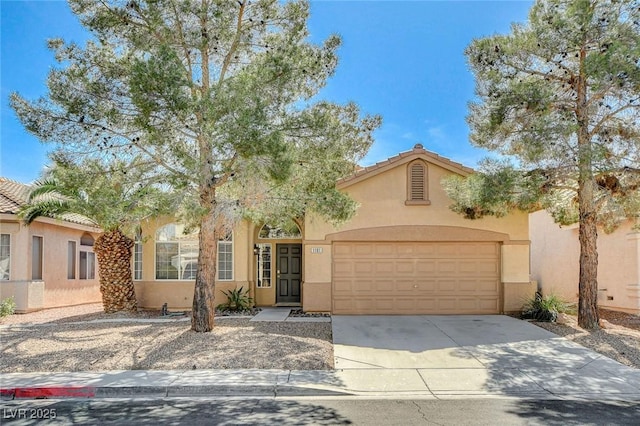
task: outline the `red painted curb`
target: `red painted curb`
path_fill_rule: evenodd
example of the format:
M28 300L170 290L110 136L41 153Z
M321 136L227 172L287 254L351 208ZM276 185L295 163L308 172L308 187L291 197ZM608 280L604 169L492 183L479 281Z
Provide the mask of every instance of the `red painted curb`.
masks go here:
M15 389L0 389L0 397L13 397L15 393Z
M9 397L12 393L14 398L41 398L64 397L89 398L95 397L95 387L73 386L67 386L65 387L51 387L29 388L21 388L2 390L1 392L7 391Z

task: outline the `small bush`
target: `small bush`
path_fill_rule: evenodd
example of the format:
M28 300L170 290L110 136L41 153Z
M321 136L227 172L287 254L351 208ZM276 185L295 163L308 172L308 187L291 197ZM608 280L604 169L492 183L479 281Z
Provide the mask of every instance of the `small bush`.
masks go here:
M543 297L541 293L536 292L534 298L526 302L523 307L522 318L545 322L555 322L559 313L572 313L573 309L571 304L563 300L556 295L551 294Z
M0 302L0 318L11 315L15 312L16 305L14 300L12 296L1 301Z
M248 296L250 290L244 290L242 286L238 289L234 289L227 291L223 291L223 293L228 299L227 303L219 304L216 309L223 310L240 311L244 311L248 310L252 307L253 303L253 299Z

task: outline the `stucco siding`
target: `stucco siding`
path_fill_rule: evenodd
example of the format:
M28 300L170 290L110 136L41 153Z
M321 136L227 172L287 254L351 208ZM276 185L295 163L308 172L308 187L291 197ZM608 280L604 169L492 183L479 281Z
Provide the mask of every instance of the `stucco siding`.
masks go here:
M580 249L577 226L561 227L554 223L550 215L543 211L530 214L531 256L532 278L537 281L543 293L553 293L573 302L578 300L579 258ZM598 230L598 305L604 307L640 313L640 255L639 233L633 230L633 225L629 220L610 235Z
M95 279L80 279L79 251L93 252L93 247L81 245L81 237L87 233L95 240L100 234L88 227L66 223L45 218L38 219L28 226L21 225L15 218L12 222L5 218L0 226L2 233L9 233L11 240L10 257L11 255L10 280L0 283L3 287L2 296L13 295L20 306L19 311L30 311L38 309L68 306L100 302L101 298L97 263L95 267ZM32 240L34 236L42 237L43 244L42 261L42 279L32 280ZM68 278L68 247L69 241L75 242L75 278ZM44 284L33 284L39 282Z
M442 188L441 182L444 177L453 173L439 166L428 164L429 205L406 206L406 167L399 166L380 174L346 187L342 189L351 196L359 205L356 215L349 221L338 227L334 227L314 215L309 215L305 228L305 238L311 240L323 240L327 234L356 229L400 225L418 225L453 226L494 231L505 233L513 240L528 240L528 217L526 213L517 212L503 218L487 217L477 220L468 220L449 209L451 201Z

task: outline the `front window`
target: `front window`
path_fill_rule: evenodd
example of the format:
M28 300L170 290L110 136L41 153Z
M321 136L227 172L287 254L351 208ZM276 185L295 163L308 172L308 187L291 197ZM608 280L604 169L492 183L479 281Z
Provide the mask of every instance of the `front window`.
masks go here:
M0 280L10 280L10 234L0 234Z
M185 229L184 225L176 224L169 224L160 228L156 233L156 280L192 280L196 278L199 246L198 243L198 231L185 234Z
M82 280L91 279L95 279L95 254L92 252L84 251L80 250L80 271L79 278Z
M218 264L218 279L222 281L229 281L233 280L233 244L231 234L224 240L218 241L218 252L217 256Z
M292 220L291 220L279 226L274 226L266 224L261 228L258 234L258 238L263 239L301 239L301 232L299 228L296 223Z

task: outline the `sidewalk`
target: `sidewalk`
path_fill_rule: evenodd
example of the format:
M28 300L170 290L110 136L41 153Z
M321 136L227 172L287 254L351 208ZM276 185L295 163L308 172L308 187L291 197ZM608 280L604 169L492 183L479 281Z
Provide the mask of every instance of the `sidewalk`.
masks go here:
M623 378L611 377L607 384L599 387L587 386L592 380L585 371L549 370L540 378L517 369L505 369L500 380L488 379L487 370L478 369L347 369L328 371L257 370L130 371L55 373L9 373L0 375L1 394L3 399L62 398L190 397L267 397L271 398L305 396L328 397L381 397L433 399L476 398L574 399L640 401L640 371L630 369L630 373Z
M65 398L202 397L259 397L263 398L312 397L355 397L441 399L486 398L560 399L640 401L640 370L629 367L531 325L502 316L490 317L474 318L437 317L405 319L395 328L390 326L399 319L376 317L368 321L383 321L385 326L366 323L367 318L333 317L333 332L336 370L150 370L81 372L0 373L0 396L4 399ZM264 310L251 321L332 321L328 318L288 317L290 308L275 308ZM426 332L428 322L443 335L430 330L428 338L410 339L411 332ZM347 327L353 321L370 331L364 334ZM410 334L403 337L401 329Z

